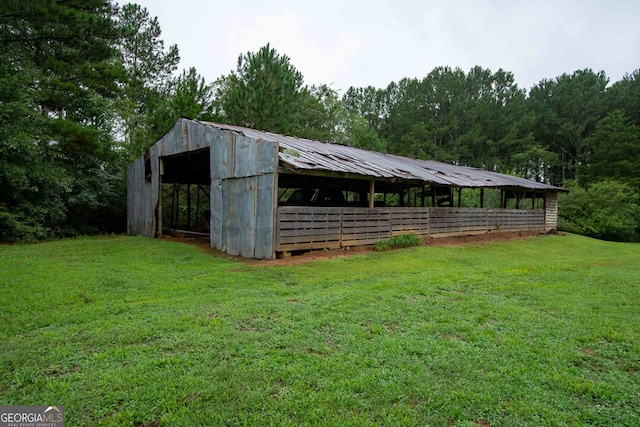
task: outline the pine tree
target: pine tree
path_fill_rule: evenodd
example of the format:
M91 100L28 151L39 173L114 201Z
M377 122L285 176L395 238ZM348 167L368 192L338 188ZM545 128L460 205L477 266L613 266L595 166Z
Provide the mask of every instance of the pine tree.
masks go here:
M113 190L117 180L109 180L114 167L110 136L112 120L110 108L111 98L117 93L120 70L114 58L113 46L119 35L112 18L116 10L108 0L60 1L33 0L29 2L10 0L0 4L0 116L2 120L0 131L0 238L5 241L40 238L77 232L81 228L87 229L86 217L97 218L96 213L114 205L108 197L98 196Z
M299 119L298 113L305 95L303 88L303 75L291 64L288 56L279 54L268 44L255 53L248 52L239 56L237 69L226 76L221 77L216 84L216 94L224 120L231 124L243 126L285 134L291 133L297 126Z
M177 45L171 45L165 51L164 42L161 38L161 30L157 17L151 18L147 9L137 4L130 4L123 5L118 14L118 24L121 31L121 37L117 45L121 60L125 71L126 83L118 107L123 127L122 131L125 137L125 147L129 157L134 158L138 156L168 130L162 118L164 101L169 97L170 85L173 73L176 69L180 59Z

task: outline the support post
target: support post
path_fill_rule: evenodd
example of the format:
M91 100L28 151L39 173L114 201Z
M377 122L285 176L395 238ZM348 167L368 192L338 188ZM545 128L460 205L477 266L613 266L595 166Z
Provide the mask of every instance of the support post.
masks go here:
M191 184L187 184L187 230L191 230L191 192L190 188Z
M480 208L484 208L484 188L481 188L480 191Z
M196 189L197 192L196 197L196 211L195 216L194 227L197 231L199 228L199 224L200 218L199 214L200 208L200 186L201 185L197 184Z
M174 225L176 229L179 228L179 212L180 198L179 200L180 192L180 184L175 184L176 186L176 197L175 216L175 223Z
M171 210L170 227L175 228L175 219L174 221L176 198L176 183L173 183L172 188L172 195Z
M371 180L370 182L369 197L369 208L374 208L375 204L374 197L375 199L375 180Z
M163 178L162 174L159 175L158 196L157 229L157 238L163 238L162 232L163 228L162 216L163 218L163 199L162 195L163 191L162 178ZM160 159L160 164L162 164L162 159ZM162 170L162 165L161 169Z

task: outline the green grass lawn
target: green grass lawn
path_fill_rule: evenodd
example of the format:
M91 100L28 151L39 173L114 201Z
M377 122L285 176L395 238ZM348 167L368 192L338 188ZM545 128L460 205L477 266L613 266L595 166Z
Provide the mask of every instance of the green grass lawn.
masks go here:
M64 405L66 425L188 426L211 425L428 425L439 426L638 425L640 414L640 245L612 243L569 235L451 247L421 247L285 266L250 265L211 256L191 245L143 238L121 237L87 238L29 245L0 246L0 405Z

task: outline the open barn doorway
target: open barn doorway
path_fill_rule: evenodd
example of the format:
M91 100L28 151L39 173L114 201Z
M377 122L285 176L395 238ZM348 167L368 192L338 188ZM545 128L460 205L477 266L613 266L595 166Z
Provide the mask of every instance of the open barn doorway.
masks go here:
M163 234L200 237L210 239L210 148L176 155L161 157L162 167L162 178L161 201L160 205L162 222L161 227Z

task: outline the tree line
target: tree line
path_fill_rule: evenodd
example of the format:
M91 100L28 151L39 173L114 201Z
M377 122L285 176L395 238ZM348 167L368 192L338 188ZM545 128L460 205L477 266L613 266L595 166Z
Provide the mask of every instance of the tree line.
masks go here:
M640 72L636 70L612 85L605 73L585 69L542 81L528 91L517 86L512 72L475 67L467 72L459 68L437 67L422 78L405 78L384 88L352 87L342 94L329 85L308 86L289 58L268 44L256 51L240 54L236 68L208 83L193 67L177 73L180 57L177 45L165 46L159 22L137 3L119 6L108 0L35 0L29 1L5 0L0 7L0 240L8 242L85 234L123 231L126 223L126 167L131 160L143 153L181 117L214 121L407 156L489 169L570 188L572 192L561 201L561 224L568 230L599 237L627 240L638 239L640 180Z

